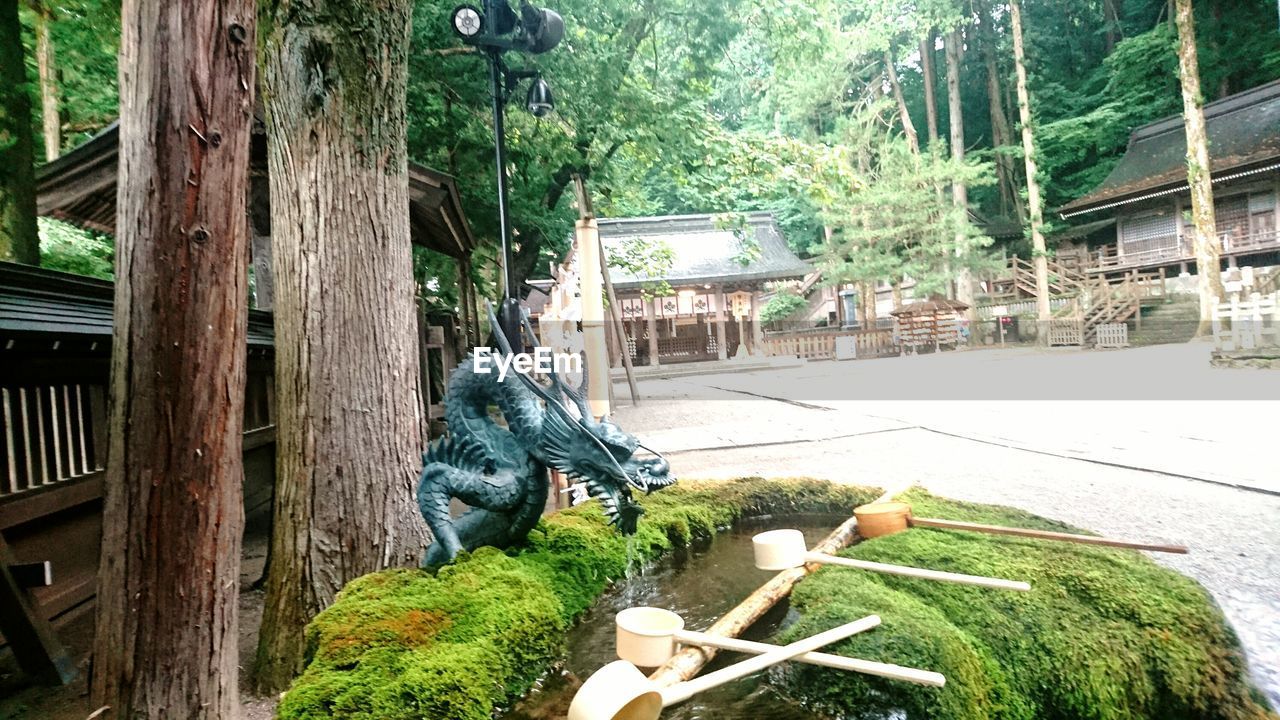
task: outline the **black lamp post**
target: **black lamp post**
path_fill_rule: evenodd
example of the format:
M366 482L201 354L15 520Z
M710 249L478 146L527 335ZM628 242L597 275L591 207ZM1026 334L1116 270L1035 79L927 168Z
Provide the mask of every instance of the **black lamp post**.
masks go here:
M521 316L511 250L505 153L504 117L506 104L521 81L525 79L533 80L528 92L526 107L535 117L543 117L554 110L554 100L549 86L536 70L507 68L502 55L510 49L540 55L554 48L564 37L563 19L554 11L534 6L523 0L518 16L506 0L484 0L484 10L468 5L460 5L452 12L452 24L455 31L463 40L486 54L489 59L495 135L495 160L497 173L499 226L504 269L504 297L498 312L501 330L513 349L522 349Z

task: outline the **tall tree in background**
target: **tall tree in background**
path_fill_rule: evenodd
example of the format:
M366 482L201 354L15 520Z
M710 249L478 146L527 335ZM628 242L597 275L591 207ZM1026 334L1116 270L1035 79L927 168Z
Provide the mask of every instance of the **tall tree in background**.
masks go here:
M1200 311L1200 322L1198 334L1203 334L1211 324L1214 304L1226 296L1221 280L1219 249L1215 218L1210 161L1200 82L1194 20L1191 0L1174 0L1176 21L1179 38L1179 71L1181 82L1184 122L1187 145L1186 159L1192 204L1193 235L1193 248L1196 260Z
M31 109L25 70L21 28L16 0L4 0L0 5L0 259L35 265L39 264L39 242L36 214L33 141L31 129Z
M238 716L238 581L242 525L242 433L246 353L247 289L246 193L254 81L254 0L128 0L124 3L120 69L121 104L117 222L119 245L111 371L109 448L106 475L92 692L93 707L107 706L111 718L234 718Z
M963 107L960 85L960 71L963 49L963 29L958 24L944 37L947 77L951 159L958 166L963 165L965 156ZM968 197L966 184L958 178L951 183L953 204L965 214L958 219L955 240L955 253L960 256L965 252L966 234L963 226L967 223ZM971 306L973 305L973 286L972 275L962 258L958 268L955 281L956 299Z
M928 143L932 144L939 139L937 106L936 105L936 76L934 60L935 56L936 34L931 27L920 44L920 48L923 90L926 112Z
M1048 322L1050 318L1050 302L1048 284L1047 251L1043 230L1043 214L1038 177L1025 58L1020 0L1010 0L1011 33L1013 41L1017 92L1028 196L1030 227L1032 237L1036 286L1037 318L1040 324L1038 337L1043 344L1047 339Z
M304 626L350 580L378 569L417 563L428 538L413 493L423 443L410 230L406 144L406 95L411 1L368 3L357 0L278 0L264 11L263 48L272 216L277 407L277 473L270 569L255 672L257 685L266 692L285 688L304 660Z
M41 101L42 127L46 161L54 159L60 154L61 142L61 132L56 71L55 52L50 30L52 18L47 4L38 0L32 4L35 18L36 52Z

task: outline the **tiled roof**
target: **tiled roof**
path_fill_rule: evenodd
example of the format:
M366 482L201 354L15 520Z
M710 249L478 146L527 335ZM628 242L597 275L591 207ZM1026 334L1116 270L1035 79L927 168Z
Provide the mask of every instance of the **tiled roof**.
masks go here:
M663 243L670 247L674 256L672 266L662 277L641 277L617 268L611 268L610 277L618 289L636 288L644 283L665 280L672 284L767 281L803 277L814 270L809 264L797 257L788 246L773 216L766 211L745 214L760 247L760 257L743 266L737 259L740 244L732 231L716 227L714 216L707 214L638 218L598 219L599 233L608 252L632 237Z
M1152 193L1180 191L1187 187L1186 140L1183 117L1178 115L1139 128L1132 133L1125 155L1104 181L1094 191L1063 206L1058 213L1069 216L1134 201ZM1280 80L1204 105L1212 171L1215 181L1225 176L1271 167L1280 162Z
M91 336L110 340L112 336L114 288L112 282L73 274L0 261L0 333L37 333L70 336ZM271 313L250 309L246 336L247 344L252 347L271 347L273 343L273 319Z

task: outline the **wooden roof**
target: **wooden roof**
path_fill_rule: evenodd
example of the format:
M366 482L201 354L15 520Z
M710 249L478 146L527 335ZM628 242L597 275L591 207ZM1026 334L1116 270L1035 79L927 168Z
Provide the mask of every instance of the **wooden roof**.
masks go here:
M0 336L12 333L87 337L108 340L112 338L114 287L110 281L7 262L0 262ZM273 322L271 313L259 310L249 310L246 340L250 347L273 347Z
M1064 218L1110 208L1151 197L1185 191L1188 185L1186 161L1186 137L1183 116L1176 115L1139 128L1132 133L1124 156L1104 181L1092 192L1065 205L1058 211ZM1215 182L1245 174L1280 170L1280 80L1204 105L1212 173Z
M684 284L763 282L804 277L814 269L790 250L771 212L753 212L745 215L760 247L760 256L744 265L735 259L739 244L733 231L717 228L713 214L634 218L598 219L599 234L607 250L632 237L666 244L673 252L672 267L661 277L641 277L620 268L610 267L612 283L620 290L638 288L649 282L665 280L673 285Z
M93 138L36 170L37 190L37 210L40 215L54 217L96 231L114 234L116 213L116 171L118 155L118 123L113 123ZM414 243L455 258L469 257L476 244L464 212L456 182L452 176L409 162L409 181L411 238ZM265 138L258 130L251 144L251 202L256 205L268 203ZM269 217L268 207L252 207L254 217Z

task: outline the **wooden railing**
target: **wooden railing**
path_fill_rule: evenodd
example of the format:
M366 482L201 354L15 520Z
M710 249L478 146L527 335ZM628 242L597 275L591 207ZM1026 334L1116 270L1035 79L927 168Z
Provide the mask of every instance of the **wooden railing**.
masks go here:
M658 338L658 349L659 357L663 359L698 359L716 356L714 340L704 336L697 336L693 337L676 337Z
M1280 292L1267 295L1254 293L1245 301L1235 297L1226 302L1215 302L1212 323L1216 349L1226 351L1249 350L1280 345Z
M1121 269L1194 260L1194 252L1189 236L1165 238L1171 242L1160 246L1138 251L1127 251L1122 254L1116 244L1103 246L1091 253L1088 271L1092 273L1113 271ZM1234 255L1269 250L1280 249L1280 234L1275 229L1245 233L1224 232L1218 234L1219 253L1223 255Z
M842 330L821 328L814 330L805 330L771 333L766 333L764 344L766 355L778 357L798 357L806 359L830 359L835 357L837 338L853 337L858 359L894 356L900 353L892 329Z

